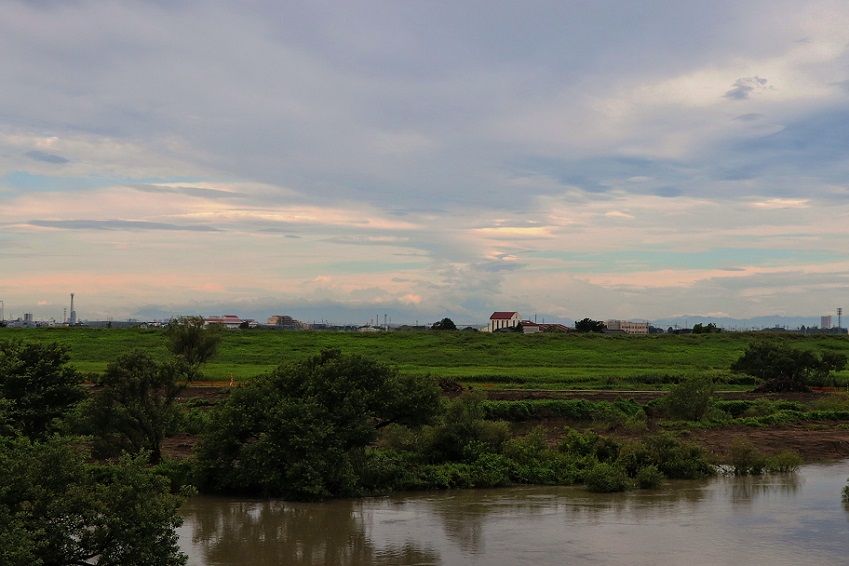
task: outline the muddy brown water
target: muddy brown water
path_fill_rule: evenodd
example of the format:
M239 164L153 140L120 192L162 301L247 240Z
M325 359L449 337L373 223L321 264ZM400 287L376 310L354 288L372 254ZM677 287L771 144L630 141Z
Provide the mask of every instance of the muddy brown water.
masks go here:
M591 494L578 487L530 487L407 494L388 497L309 503L194 496L181 510L185 521L179 532L181 545L193 565L507 565L716 565L733 564L808 565L849 564L849 510L839 495L849 476L849 462L805 466L796 474L745 478L721 477L699 482L670 482L661 489L620 494Z

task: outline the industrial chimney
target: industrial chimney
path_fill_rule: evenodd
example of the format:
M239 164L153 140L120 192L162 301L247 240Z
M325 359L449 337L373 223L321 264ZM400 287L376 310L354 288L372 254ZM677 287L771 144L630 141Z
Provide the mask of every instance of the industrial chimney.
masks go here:
M76 312L74 308L74 293L70 293L70 310L69 325L74 326L77 322L77 316Z

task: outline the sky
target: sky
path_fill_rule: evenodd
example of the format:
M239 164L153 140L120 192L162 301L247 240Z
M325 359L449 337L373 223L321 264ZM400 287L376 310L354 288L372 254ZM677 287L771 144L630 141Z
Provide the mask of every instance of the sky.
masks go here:
M305 319L360 322L386 312L397 322L453 320L484 323L493 310L518 310L524 317L661 319L692 312L710 316L824 315L849 301L849 7L845 0L645 1L216 2L204 1L100 2L4 1L0 32L0 294L7 318L31 311L39 318L59 318L73 291L80 319L163 317L179 313L267 315L293 312Z

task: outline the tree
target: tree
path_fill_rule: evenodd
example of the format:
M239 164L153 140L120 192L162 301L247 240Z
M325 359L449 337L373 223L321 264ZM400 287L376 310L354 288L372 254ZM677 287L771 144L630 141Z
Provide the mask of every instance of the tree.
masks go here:
M437 322L432 325L432 330L457 330L455 323L451 319L446 317Z
M95 436L97 449L102 455L127 450L134 453L147 450L151 464L161 460L161 444L168 429L178 416L175 400L182 387L183 375L181 365L173 362L158 363L145 352L136 350L122 356L108 365L105 374L99 381L99 388L86 405L84 419L89 433Z
M672 387L668 396L663 399L663 404L669 416L679 419L697 421L703 418L710 406L715 387L712 377L702 376L697 376L681 382Z
M826 380L833 371L839 371L846 367L847 359L845 355L829 352L820 355L808 350L797 350L781 342L756 342L750 344L742 356L731 366L732 370L744 373L766 381L758 389L765 392L808 391L808 381L813 378L821 381Z
M173 566L185 564L187 558L178 551L176 528L182 523L177 511L182 498L169 494L168 480L147 468L144 456L134 457L124 456L114 464L90 464L85 449L66 438L54 437L44 442L33 442L23 437L0 439L0 564L9 565L39 564L61 566L69 565L132 566Z
M365 448L374 441L378 430L392 423L419 425L432 419L439 407L439 390L431 380L399 375L394 370L364 357L343 355L337 350L325 350L319 355L297 364L282 365L270 374L260 377L233 391L228 400L214 411L207 433L203 436L198 453L198 470L201 484L211 491L248 493L308 499L357 494L359 489L359 472Z
M581 332L603 332L606 328L605 322L593 320L589 318L585 318L575 323L575 327L576 331Z
M718 333L722 331L715 323L709 323L705 325L701 323L696 323L692 329L692 334L705 334Z
M218 346L222 338L221 329L216 325L206 327L202 317L182 317L171 321L166 330L169 351L184 362L188 369L186 373L189 381L200 376L199 368L216 354Z
M85 396L80 386L82 378L74 369L67 365L69 358L66 348L55 343L43 344L14 341L0 342L0 399L8 400L3 411L8 422L22 434L32 438L43 436L48 432L53 421L67 414L70 409Z

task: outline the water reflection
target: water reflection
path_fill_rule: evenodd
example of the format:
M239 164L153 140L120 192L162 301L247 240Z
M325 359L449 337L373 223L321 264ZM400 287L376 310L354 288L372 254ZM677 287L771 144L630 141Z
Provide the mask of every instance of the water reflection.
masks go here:
M472 564L682 564L695 565L725 563L818 564L840 563L845 557L849 530L849 507L840 502L840 491L849 472L849 462L830 466L806 466L799 474L758 477L719 477L704 481L673 482L660 489L619 494L591 494L580 488L536 487L409 494L383 498L310 504L197 497L184 507L185 524L181 532L181 544L191 556L190 564L206 565L269 564L407 565Z
M802 476L795 473L789 474L778 474L763 476L748 476L724 478L723 484L727 493L729 489L731 501L736 505L751 506L760 497L778 496L789 500L801 488Z
M225 499L197 497L185 506L183 514L192 531L191 537L195 547L203 552L203 564L307 565L320 564L390 564L415 565L439 563L436 551L421 548L411 542L398 545L389 545L377 549L367 536L369 511L363 511L361 503L350 501L335 501L328 504L307 504L276 501L234 501Z

